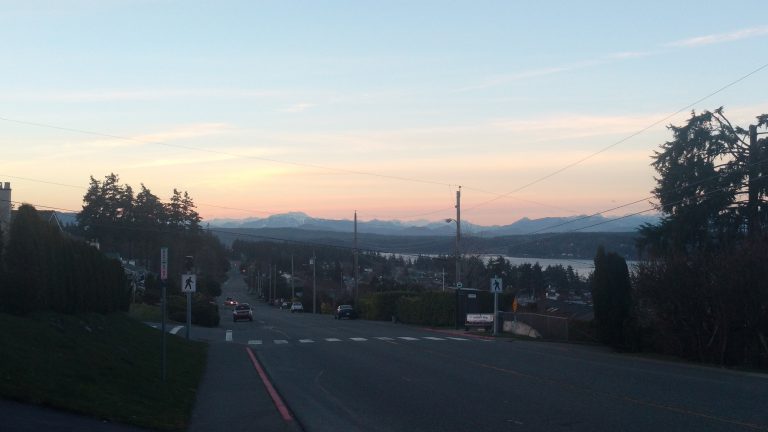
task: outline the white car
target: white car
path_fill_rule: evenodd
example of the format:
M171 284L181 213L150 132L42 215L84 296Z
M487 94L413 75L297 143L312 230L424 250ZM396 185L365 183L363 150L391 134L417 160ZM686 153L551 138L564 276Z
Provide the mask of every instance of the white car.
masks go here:
M290 309L292 313L295 312L302 312L304 311L303 304L300 302L293 302L291 305Z

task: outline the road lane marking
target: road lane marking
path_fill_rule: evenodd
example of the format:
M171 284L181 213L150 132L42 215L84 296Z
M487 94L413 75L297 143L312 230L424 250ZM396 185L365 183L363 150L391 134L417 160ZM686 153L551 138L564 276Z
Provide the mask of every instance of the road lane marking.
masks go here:
M314 341L310 339L300 339L299 342L302 343L314 343Z
M326 338L325 340L328 342L341 342L341 340L336 338Z
M394 340L394 338L388 337L376 337L376 339L386 341L390 341Z
M469 341L469 339L456 337L447 337L447 339L449 339L459 341Z
M178 333L184 326L175 326L170 332L170 334L174 334L174 335Z
M248 345L262 345L262 340L249 340L248 343Z
M411 341L415 341L420 339L413 337L398 337L398 339L406 340Z
M274 344L288 344L288 341L286 340L274 340Z
M349 339L353 341L360 342L367 341L367 339L366 338L358 337L354 337Z
M274 403L284 420L288 422L293 420L291 413L277 392L264 371L250 347L246 347L246 350L251 360L253 365L260 377Z
M445 340L444 338L434 337L423 337L423 339L439 341L441 341Z
M232 342L233 340L233 334L232 330L227 330L225 336L225 340L228 342Z

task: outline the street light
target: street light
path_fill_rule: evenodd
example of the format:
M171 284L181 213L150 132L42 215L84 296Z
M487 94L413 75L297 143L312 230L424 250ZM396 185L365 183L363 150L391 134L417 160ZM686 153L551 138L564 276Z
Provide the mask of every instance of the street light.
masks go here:
M461 281L460 256L460 222L456 219L449 218L445 219L446 223L456 222L456 230L455 253L455 282L457 289L460 285Z

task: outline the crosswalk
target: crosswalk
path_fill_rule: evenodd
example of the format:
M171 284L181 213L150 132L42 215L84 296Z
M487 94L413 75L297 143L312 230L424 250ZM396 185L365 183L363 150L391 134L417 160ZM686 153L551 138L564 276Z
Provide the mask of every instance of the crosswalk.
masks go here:
M359 343L380 341L385 342L392 342L403 341L408 342L431 341L450 341L469 342L473 340L488 341L483 339L474 339L451 336L438 337L434 336L422 336L418 337L410 336L402 336L394 337L376 336L374 337L357 337L339 338L333 337L314 339L305 338L297 339L274 339L270 340L254 339L248 340L247 344L252 346L273 345L307 344L324 343L341 343L348 342ZM233 332L230 330L225 333L225 340L228 342L234 342Z

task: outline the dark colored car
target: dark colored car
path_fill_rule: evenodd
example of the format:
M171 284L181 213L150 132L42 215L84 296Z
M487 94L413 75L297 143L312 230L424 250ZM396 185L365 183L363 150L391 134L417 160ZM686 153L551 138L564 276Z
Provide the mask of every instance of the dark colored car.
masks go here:
M227 306L235 306L239 303L231 297L227 297L224 303Z
M241 303L234 307L233 314L233 321L237 321L241 319L246 319L253 322L253 312L251 306L247 303Z
M345 319L343 318L352 319L357 319L357 314L354 309L351 305L341 305L337 307L336 313L334 317L336 319Z

